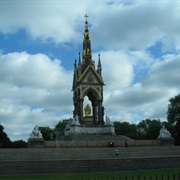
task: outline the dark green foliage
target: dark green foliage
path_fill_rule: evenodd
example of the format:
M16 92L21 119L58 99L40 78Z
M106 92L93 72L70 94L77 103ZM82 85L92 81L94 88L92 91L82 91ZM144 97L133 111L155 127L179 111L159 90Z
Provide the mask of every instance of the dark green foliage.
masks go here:
M62 120L64 121L59 121L59 123L55 126L55 130L59 132L60 134L64 134L64 130L67 124L68 124L68 120Z
M11 141L7 135L4 131L4 127L0 124L0 148L26 148L27 146L27 142L26 142L22 140L20 140L12 142Z
M119 135L124 135L134 139L136 139L137 135L137 126L134 124L130 124L127 122L116 122L118 121L114 122L115 130L116 134Z
M64 136L64 131L66 126L72 119L65 119L61 121L59 121L59 122L55 127L56 139L62 139L60 138Z
M44 140L48 141L55 140L55 134L54 129L52 129L49 127L39 127L39 129L41 132Z
M140 124L137 125L138 131L138 139L147 139L145 140L157 139L157 138L159 134L159 132L162 126L162 122L161 124L160 120L154 120L156 119L150 120L151 119L147 119L145 120L144 120L138 123Z
M27 148L27 142L26 142L22 140L16 140L18 141L15 141L12 143L12 147L15 148Z
M173 124L179 121L180 121L180 94L178 95L173 98L172 98L169 100L170 104L168 104L167 118L169 123Z
M162 126L162 123L158 120L152 119L154 120L147 119L145 120L140 121L138 125L134 124L131 124L127 122L114 122L115 130L116 134L119 135L124 135L134 139L142 139L146 140L157 139L160 130Z
M12 146L12 144L9 138L5 132L4 133L4 128L0 123L0 148L8 148Z
M173 98L172 98L169 100L170 104L168 104L167 119L169 123L172 128L171 127L171 132L173 136L175 139L175 143L176 145L180 145L180 94L178 95Z

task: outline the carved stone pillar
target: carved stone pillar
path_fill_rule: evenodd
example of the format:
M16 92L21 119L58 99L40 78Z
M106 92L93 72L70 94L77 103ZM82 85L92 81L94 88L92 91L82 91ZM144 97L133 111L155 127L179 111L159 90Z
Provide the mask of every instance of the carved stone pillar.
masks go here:
M98 124L102 125L103 124L102 115L102 101L100 99L98 102Z
M84 121L83 120L83 99L80 99L79 102L80 114L79 113L80 122Z
M95 102L92 104L93 108L93 116L94 124L97 124L97 103Z

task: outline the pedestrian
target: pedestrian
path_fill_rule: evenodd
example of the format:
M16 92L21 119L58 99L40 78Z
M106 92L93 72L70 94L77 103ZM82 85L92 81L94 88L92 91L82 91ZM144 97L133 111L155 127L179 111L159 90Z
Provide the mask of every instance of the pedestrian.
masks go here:
M119 150L117 148L115 151L116 157L119 155Z
M128 148L128 145L127 140L123 143L125 143L125 147Z

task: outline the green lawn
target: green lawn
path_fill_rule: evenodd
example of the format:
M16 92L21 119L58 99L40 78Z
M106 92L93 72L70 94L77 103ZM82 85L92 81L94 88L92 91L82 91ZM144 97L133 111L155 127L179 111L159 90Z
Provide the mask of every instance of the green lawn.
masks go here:
M173 180L173 174L175 178L174 180L179 180L180 178L180 168L175 168L171 169L169 168L167 169L145 170L130 170L122 171L106 172L102 172L76 173L71 173L51 174L37 174L17 175L0 175L0 179L3 180L16 180L14 179L21 180L30 180L35 179L52 180L56 179L61 180L83 180L114 180L138 180L138 175L140 178L139 180L156 180L156 176L158 179L158 180L162 180L162 176L163 176L163 180ZM168 175L169 173L169 177L168 179Z

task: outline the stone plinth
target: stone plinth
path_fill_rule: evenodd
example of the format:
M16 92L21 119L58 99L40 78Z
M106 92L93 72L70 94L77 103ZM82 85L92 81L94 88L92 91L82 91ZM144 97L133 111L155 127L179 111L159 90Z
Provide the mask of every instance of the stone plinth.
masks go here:
M94 116L86 116L85 115L83 124L88 125L93 125L94 124L93 117Z
M110 120L109 118L106 118L106 122L102 125L94 124L94 121L93 116L86 116L83 118L83 122L81 122L80 124L79 119L77 115L72 121L67 124L65 129L64 134L65 136L61 138L68 140L73 140L82 139L82 137L86 137L90 139L92 139L92 137L99 136L103 136L107 135L110 136L115 135L115 132L114 125Z
M174 146L175 142L174 144L174 139L172 138L158 138L158 140L160 140L162 146Z
M44 139L42 138L29 138L28 143L28 147L31 148L43 148L44 146Z
M94 125L89 126L85 125L71 125L66 129L65 130L65 134L66 136L71 135L84 135L88 134L101 135L115 135L115 133L114 126L112 125L108 125L98 126L96 125L92 126Z

